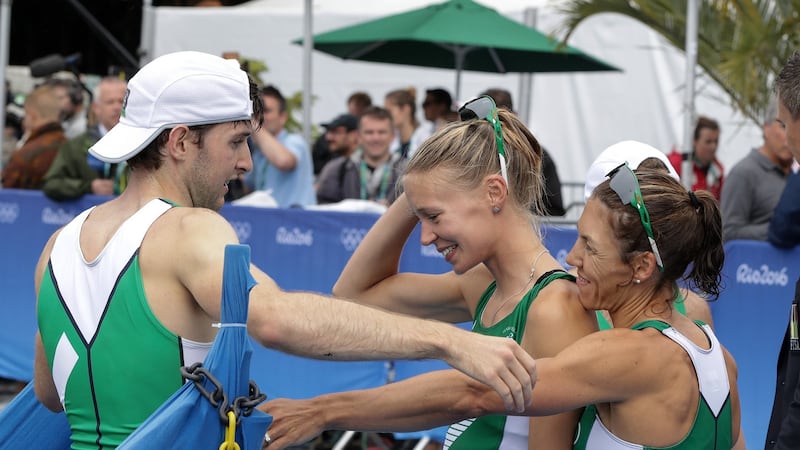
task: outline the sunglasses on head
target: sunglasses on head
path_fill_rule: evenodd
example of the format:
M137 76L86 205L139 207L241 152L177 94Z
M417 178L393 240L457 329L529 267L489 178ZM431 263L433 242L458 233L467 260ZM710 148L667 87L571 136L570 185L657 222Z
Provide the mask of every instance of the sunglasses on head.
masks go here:
M626 162L618 166L606 175L610 180L609 184L611 188L618 196L623 204L629 204L637 210L642 224L647 235L650 246L652 251L655 256L659 271L663 272L664 268L662 260L653 233L649 215L644 203L638 180L634 172L630 168Z
M465 103L458 111L461 122L475 119L486 120L493 125L498 152L502 177L506 183L507 187L509 185L507 173L507 167L503 142L503 136L501 124L498 116L496 104L491 97L484 95Z

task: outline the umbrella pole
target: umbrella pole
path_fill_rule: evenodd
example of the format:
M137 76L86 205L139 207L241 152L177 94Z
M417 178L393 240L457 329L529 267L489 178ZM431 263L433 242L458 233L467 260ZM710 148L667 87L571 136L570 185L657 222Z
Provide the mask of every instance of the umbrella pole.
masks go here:
M312 29L312 0L305 0L304 13L304 28L303 51L303 66L302 115L302 131L305 141L310 145L313 143L311 133L311 125L312 121L311 116L312 88L312 48L313 44Z
M11 4L12 0L0 0L0 29L0 56L0 87L2 90L0 96L4 98L6 93L5 89L6 73L8 64L8 56L10 37L10 24ZM5 101L0 109L0 123L5 123L5 114L6 112ZM0 151L2 151L4 137L0 132ZM0 172L3 168L3 162L0 158ZM12 93L8 92L9 96ZM5 99L6 102L10 99Z
M516 111L523 123L527 124L530 123L531 110L533 90L533 76L531 72L521 73L519 77L519 92ZM523 23L527 26L535 29L538 15L538 10L535 8L525 8L523 15Z
M456 46L453 48L455 59L456 78L455 81L455 95L454 99L460 106L461 100L461 73L463 68L463 64L466 52L468 51L468 48L463 46Z
M691 190L692 186L693 172L691 155L693 151L692 145L693 135L692 129L694 120L695 70L697 55L698 4L697 0L687 0L687 21L685 50L686 64L686 85L684 93L684 112L683 149L684 157L681 168L681 178L682 182L687 189Z

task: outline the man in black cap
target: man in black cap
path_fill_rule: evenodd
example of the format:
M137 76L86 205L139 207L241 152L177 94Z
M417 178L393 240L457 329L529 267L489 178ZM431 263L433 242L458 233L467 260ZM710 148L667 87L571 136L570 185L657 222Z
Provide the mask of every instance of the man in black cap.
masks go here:
M348 114L343 114L338 116L330 122L321 125L326 128L325 139L327 143L331 158L339 156L349 156L355 151L359 144L358 125L358 120L355 116Z
M317 177L326 163L340 154L331 148L329 142L330 138L329 135L332 131L335 136L342 135L350 135L351 131L357 130L358 126L358 118L350 114L341 114L330 122L321 124L326 130L318 136L312 148L312 155L314 176Z

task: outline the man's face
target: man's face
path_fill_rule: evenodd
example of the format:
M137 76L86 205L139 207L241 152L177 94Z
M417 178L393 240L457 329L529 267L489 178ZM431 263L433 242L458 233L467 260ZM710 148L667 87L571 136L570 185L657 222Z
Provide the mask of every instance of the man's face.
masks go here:
M252 124L248 121L242 122L230 122L214 125L206 132L202 141L190 136L185 139L186 145L194 148L189 153L191 159L188 163L189 173L181 179L188 180L186 189L189 193L192 202L191 206L208 208L217 211L224 206L224 198L228 191L229 182L238 179L252 169L252 161L247 139L252 131Z
M423 109L426 120L430 121L434 121L438 118L443 115L444 111L444 106L435 100L429 93L422 104Z
M280 133L283 129L288 118L288 112L280 112L280 102L272 96L262 96L264 107L263 120L264 118L263 128L270 132L274 136Z
M126 92L127 85L123 82L115 83L104 83L100 86L98 98L93 104L93 109L95 116L100 124L108 130L115 126L119 122Z
M360 120L359 132L360 142L362 148L366 156L373 158L380 158L388 154L390 150L390 145L394 137L394 134L390 120L377 118L368 116L363 116Z
M694 140L694 145L695 157L704 165L708 165L714 160L718 145L720 131L709 128L701 128L699 132L698 138Z
M789 110L779 100L778 109L778 120L784 127L788 146L796 161L800 161L800 118L796 119L793 119Z
M64 120L71 119L74 115L75 111L75 107L72 103L69 97L68 89L64 86L59 85L54 88L53 92L54 92L61 105L61 119Z
M781 123L776 119L770 123L762 126L764 137L764 148L768 159L781 168L788 169L792 164L793 156L787 144L786 131Z
M326 133L325 138L329 147L330 151L338 155L348 155L358 146L358 134L357 130L349 130L343 126L328 129Z

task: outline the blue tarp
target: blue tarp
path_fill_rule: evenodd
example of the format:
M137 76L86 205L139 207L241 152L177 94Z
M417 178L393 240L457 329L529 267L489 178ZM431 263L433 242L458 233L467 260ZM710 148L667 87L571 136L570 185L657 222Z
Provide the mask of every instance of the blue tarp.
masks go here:
M225 259L221 308L221 328L203 365L221 384L230 402L237 397L247 397L249 389L250 360L252 352L246 329L249 291L256 283L249 271L250 261L250 248L245 245L228 245L225 250ZM183 449L217 449L224 440L225 425L220 418L220 411L189 381L174 394L121 444L120 450L164 448ZM261 449L265 432L272 420L271 416L254 409L251 415L240 417L241 426L237 428L236 441L242 449ZM204 388L210 392L216 389L207 378L203 382Z
M70 429L66 416L63 412L59 413L54 413L45 408L38 400L35 395L32 381L0 412L0 449L16 449L23 448L57 450L68 449L70 445Z

